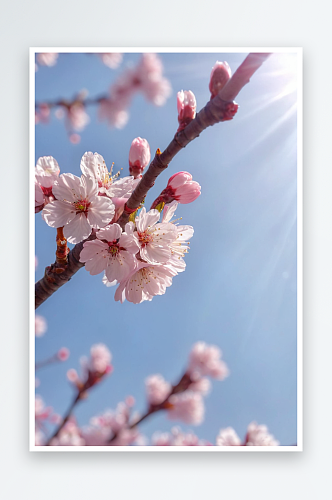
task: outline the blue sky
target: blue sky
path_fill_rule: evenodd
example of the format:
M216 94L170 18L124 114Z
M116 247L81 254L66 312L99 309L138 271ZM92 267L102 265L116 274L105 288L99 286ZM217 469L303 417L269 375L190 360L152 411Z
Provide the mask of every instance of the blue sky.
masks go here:
M63 414L71 401L73 391L66 379L66 371L72 367L78 369L81 355L87 355L92 344L104 342L113 354L114 373L90 393L88 400L80 404L75 413L80 425L86 425L91 417L109 408L113 408L129 394L135 397L137 411L145 410L144 379L151 374L160 373L171 382L175 382L183 371L192 345L199 340L218 345L230 370L230 377L223 382L213 381L211 394L206 397L206 415L203 425L195 427L176 422L184 430L192 429L198 436L214 442L220 428L232 426L242 438L247 426L253 420L266 425L282 445L294 444L296 440L296 375L297 323L296 319L297 185L297 130L296 53L272 54L236 99L240 107L234 120L210 128L178 154L147 198L147 207L165 186L169 177L179 170L188 170L202 186L202 194L193 204L178 206L177 215L196 229L186 260L187 270L174 278L165 295L139 305L114 302L114 289L103 286L100 276L91 277L84 269L37 310L48 321L48 329L44 337L36 339L36 360L44 359L65 345L72 352L67 362L43 369L38 374L41 384L37 392L58 413ZM108 167L114 161L116 171L122 167L127 176L129 146L136 136L148 139L152 151L166 148L177 128L176 93L181 89L194 91L198 110L209 100L208 82L211 69L216 60L227 61L234 72L247 53L180 53L160 55L174 92L163 107L157 108L139 96L134 99L128 124L123 130L109 129L105 123L98 122L95 108L89 107L91 122L82 133L81 144L74 145L69 142L63 123L52 116L49 125L36 125L36 158L50 154L57 159L62 173L69 172L80 176L80 159L86 150L104 155ZM119 70L108 69L96 56L84 54L62 54L53 68L40 67L36 75L36 101L70 98L85 87L91 97L104 93L115 78L129 64L135 64L140 54L126 54ZM39 262L35 278L40 279L44 268L54 260L55 232L36 214L36 252ZM141 425L141 432L149 437L156 430L167 431L175 424L160 413Z

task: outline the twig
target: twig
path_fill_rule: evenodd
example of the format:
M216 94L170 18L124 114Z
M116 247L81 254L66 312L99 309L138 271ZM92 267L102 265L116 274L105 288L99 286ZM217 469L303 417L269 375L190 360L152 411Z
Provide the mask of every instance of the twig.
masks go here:
M206 106L202 109L183 131L178 132L162 154L158 150L147 171L127 202L124 211L117 222L123 228L128 220L131 213L138 207L157 178L167 167L169 163L179 151L200 135L200 133L208 127L222 121L229 120L235 111L233 101L243 87L247 84L254 73L270 55L269 53L251 53L245 59L225 86L214 99L208 102ZM86 240L76 245L70 252L68 256L68 263L65 270L59 274L54 273L54 264L46 268L44 277L36 283L35 292L35 307L37 308L64 284L68 282L75 273L85 265L79 261L80 253Z
M73 400L67 412L62 421L51 437L47 440L46 446L49 446L52 440L57 436L68 420L71 415L73 410L81 398L82 393L81 389Z
M176 385L172 386L171 392L168 395L161 403L154 405L150 404L148 409L145 414L144 414L135 421L126 427L131 430L138 425L144 420L153 414L159 411L164 410L170 409L174 406L169 402L169 398L173 395L187 390L192 382L190 375L186 372L181 378L179 382ZM118 436L118 432L112 435L107 444L111 446Z

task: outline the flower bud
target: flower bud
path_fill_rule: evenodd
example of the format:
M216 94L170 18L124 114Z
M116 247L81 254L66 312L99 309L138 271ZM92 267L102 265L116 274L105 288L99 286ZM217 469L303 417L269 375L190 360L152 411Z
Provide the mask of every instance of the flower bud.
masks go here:
M225 85L231 77L231 71L230 67L227 62L221 62L217 61L213 67L211 73L210 78L209 89L211 93L211 99L213 99Z
M107 347L103 344L96 344L91 347L90 352L89 371L93 373L98 373L99 375L103 375L111 372L112 368L110 363L112 356L110 352Z
M143 171L149 163L151 158L150 149L149 145L146 139L143 139L137 136L132 142L129 153L129 169L130 175L134 176L135 179L142 176Z
M177 93L177 103L178 117L179 125L178 132L182 130L195 118L196 114L196 101L195 96L192 91L183 91L183 90Z
M65 361L69 358L70 352L68 348L64 347L63 347L57 352L57 356L60 361Z
M179 203L186 204L191 202L198 198L201 193L201 187L196 181L192 181L192 177L190 173L186 172L178 172L171 177L168 182L166 189L167 193L171 194L172 199L178 201Z

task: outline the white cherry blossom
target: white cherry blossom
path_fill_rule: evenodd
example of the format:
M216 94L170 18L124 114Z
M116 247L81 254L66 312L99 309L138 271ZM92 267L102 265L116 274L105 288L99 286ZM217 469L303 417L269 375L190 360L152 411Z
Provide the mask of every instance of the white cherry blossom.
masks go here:
M148 402L152 405L157 405L163 402L171 392L172 387L170 383L164 380L164 378L159 374L155 374L157 375L152 375L146 378L145 382L147 398Z
M278 446L280 443L276 440L275 440L274 436L269 433L267 426L263 425L259 425L255 422L251 422L248 426L246 440L246 446Z
M166 263L171 257L171 245L177 238L177 231L174 225L169 223L158 223L160 216L158 210L153 209L147 212L146 211L145 207L143 207L139 215L135 218L137 232L133 233L140 247L140 255L143 260L151 264L160 263Z
M213 345L208 345L204 342L196 342L194 345L190 353L189 360L188 373L197 378L201 376L209 376L221 380L225 379L229 374L228 368L225 362L221 359L222 353L218 347Z
M98 187L96 182L93 178L82 175L81 178L75 176L71 174L62 174L54 184L52 189L56 200L47 204L43 211L43 215L44 219L49 226L57 228L64 226L63 232L66 239L71 243L75 244L87 238L91 233L93 228L99 229L105 226L112 220L114 213L114 206L109 198L98 196Z
M195 425L199 425L203 422L204 418L205 409L203 399L201 393L194 392L189 390L188 391L170 396L169 401L173 407L168 410L167 414L169 419L174 420L180 420L188 424Z
M185 270L186 265L183 258L189 249L189 244L188 240L192 238L194 231L193 227L188 225L181 225L175 224L176 220L172 221L172 219L178 206L178 202L174 201L171 203L164 206L163 214L162 223L172 223L174 227L177 232L176 240L170 243L171 255L167 263L169 265L173 267L177 272L181 272Z
M99 153L86 152L81 159L80 167L82 172L85 176L94 178L98 182L99 194L103 194L111 198L115 197L120 198L128 198L139 181L134 179L131 175L117 180L118 174L112 176L112 169L108 171L104 158Z
M124 280L119 285L114 295L115 300L123 303L126 298L130 302L137 304L147 300L151 301L154 296L164 294L167 287L171 286L173 277L177 274L175 270L163 265L150 265L150 264L138 261L136 269Z
M216 441L216 445L219 446L239 446L241 445L241 441L239 437L233 428L229 427L223 429L221 429L217 437Z
M35 167L35 179L38 183L38 184L44 188L51 188L56 180L57 180L60 172L59 166L56 160L51 156L45 156L39 158Z
M121 227L117 224L113 224L97 232L97 240L85 242L80 255L80 261L86 263L85 268L91 275L95 275L105 271L106 279L110 282L123 280L135 267L136 261L134 254L138 253L139 247L133 238L129 238L125 231L123 234ZM129 231L132 223L128 223L126 226Z

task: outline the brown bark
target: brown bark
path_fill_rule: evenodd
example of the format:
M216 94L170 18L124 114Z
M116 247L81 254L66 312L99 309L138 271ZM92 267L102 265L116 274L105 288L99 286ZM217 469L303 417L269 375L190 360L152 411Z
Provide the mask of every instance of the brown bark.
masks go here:
M167 168L169 163L180 150L186 146L208 127L220 122L231 119L236 111L232 102L244 86L249 82L251 77L267 58L270 53L251 53L245 59L228 82L215 98L209 101L184 130L177 133L162 154L159 149L145 174L127 202L124 211L117 222L123 229L131 213L138 208L149 190L154 184L157 177ZM46 268L44 277L36 283L35 294L35 303L36 309L40 305L64 284L68 282L71 278L84 264L79 261L79 257L84 241L74 247L68 255L68 263L65 270L57 275L54 264Z

